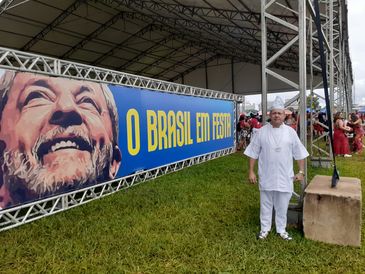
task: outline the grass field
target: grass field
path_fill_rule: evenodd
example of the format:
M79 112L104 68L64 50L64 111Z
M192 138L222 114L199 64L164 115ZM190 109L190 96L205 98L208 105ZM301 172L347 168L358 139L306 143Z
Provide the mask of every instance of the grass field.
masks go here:
M257 241L255 236L259 229L259 194L257 186L248 184L247 179L247 159L237 153L232 155L218 159L174 173L59 214L54 215L11 230L0 233L0 273L193 273L365 273L365 243L360 248L336 246L308 240L304 238L301 232L293 228L288 231L295 237L293 242L285 242L272 233L266 241ZM352 158L338 158L338 165L341 175L361 178L363 197L365 188L364 155L356 155ZM331 170L310 168L309 173L310 179L316 174L330 174ZM365 236L365 228L363 224L362 235L363 243ZM363 206L362 218L365 219Z

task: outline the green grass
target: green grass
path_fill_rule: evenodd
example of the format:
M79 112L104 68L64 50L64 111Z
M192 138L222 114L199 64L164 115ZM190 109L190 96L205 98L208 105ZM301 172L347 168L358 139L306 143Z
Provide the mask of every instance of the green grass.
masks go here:
M365 244L359 248L330 245L305 239L300 231L293 228L289 229L295 240L291 242L284 242L272 233L266 242L257 241L255 236L259 229L259 194L257 186L248 184L247 177L248 162L246 158L237 153L174 173L73 209L0 233L0 273L197 273L365 273ZM342 176L359 177L364 185L365 180L364 163L364 155L348 158L338 158L338 166ZM309 173L310 179L316 174L330 174L331 170L310 168ZM362 239L365 238L363 225Z

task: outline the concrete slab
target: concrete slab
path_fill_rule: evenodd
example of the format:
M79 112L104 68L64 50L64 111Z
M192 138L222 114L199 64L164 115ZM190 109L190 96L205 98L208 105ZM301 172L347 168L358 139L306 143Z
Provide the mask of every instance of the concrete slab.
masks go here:
M331 188L331 176L316 175L307 187L305 191L303 210L303 224L304 234L306 238L323 242L341 245L361 246L361 213L362 207L361 186L361 182L358 178L342 177L335 188Z

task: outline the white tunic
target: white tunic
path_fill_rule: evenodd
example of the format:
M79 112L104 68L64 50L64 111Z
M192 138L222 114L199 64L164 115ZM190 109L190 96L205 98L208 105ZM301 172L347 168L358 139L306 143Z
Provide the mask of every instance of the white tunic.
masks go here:
M309 155L306 149L301 142L297 135L296 131L292 128L283 124L278 128L273 128L270 123L259 129L244 152L244 154L253 159L259 159L258 164L259 186L260 190L269 191L293 192L293 182L294 178L293 165L293 158L296 160L300 160L305 158Z

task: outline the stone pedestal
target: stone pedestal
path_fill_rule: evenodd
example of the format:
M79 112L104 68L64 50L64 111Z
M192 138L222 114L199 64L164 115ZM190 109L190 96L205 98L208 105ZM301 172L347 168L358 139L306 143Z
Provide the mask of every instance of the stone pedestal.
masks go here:
M331 177L316 175L305 190L303 213L303 224L304 234L306 238L323 242L341 245L361 246L361 212L362 207L361 188L361 182L358 178L342 177L335 188L331 188Z

